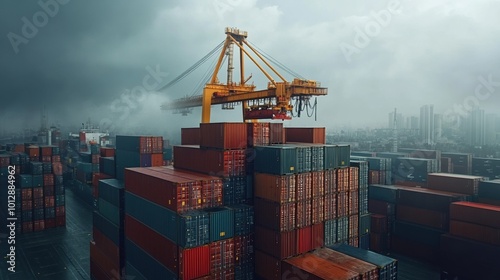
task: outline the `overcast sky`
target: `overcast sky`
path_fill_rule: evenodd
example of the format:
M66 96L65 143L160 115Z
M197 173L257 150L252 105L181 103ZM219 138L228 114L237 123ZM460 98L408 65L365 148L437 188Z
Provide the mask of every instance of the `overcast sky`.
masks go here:
M156 93L155 88L168 82L192 65L225 39L226 25L248 31L248 40L285 65L306 78L320 81L329 91L328 96L318 98L318 119L302 117L286 124L292 126L326 126L333 129L349 126L363 127L387 124L387 114L396 107L406 115L418 115L420 106L434 103L436 113L445 113L475 102L489 112L500 111L500 1L484 0L456 1L377 1L266 1L248 0L182 1L52 0L30 1L6 0L0 12L0 66L1 91L0 112L0 130L11 126L38 127L41 110L44 105L48 112L50 123L65 126L79 124L91 117L92 121L119 131L131 127L147 127L154 133L166 135L183 127L197 126L202 111L196 108L188 118L161 111L160 106L163 102L191 94L208 69L212 60L174 87ZM241 108L227 112L214 105L212 121L241 121ZM264 89L268 82L255 68L248 68L258 89ZM152 90L145 94L132 90L145 84Z

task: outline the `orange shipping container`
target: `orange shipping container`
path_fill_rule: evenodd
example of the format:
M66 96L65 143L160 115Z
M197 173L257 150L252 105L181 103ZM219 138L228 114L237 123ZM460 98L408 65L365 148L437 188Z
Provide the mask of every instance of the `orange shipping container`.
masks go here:
M152 167L163 166L163 154L159 153L160 154L152 154L151 157L151 165Z
M282 261L282 279L298 279L319 280L323 279L328 280L336 280L340 279L347 280L359 280L360 278L358 273L351 271L324 259L310 253L308 253Z
M288 127L285 128L286 140L288 142L298 142L307 143L322 144L326 144L326 136L325 127L307 127L303 128L297 127L292 128Z
M115 149L114 148L106 147L101 147L100 150L100 156L103 157L114 157L115 153Z
M296 201L295 184L295 175L276 175L261 173L254 173L254 192L255 196L273 201L280 203L294 202Z

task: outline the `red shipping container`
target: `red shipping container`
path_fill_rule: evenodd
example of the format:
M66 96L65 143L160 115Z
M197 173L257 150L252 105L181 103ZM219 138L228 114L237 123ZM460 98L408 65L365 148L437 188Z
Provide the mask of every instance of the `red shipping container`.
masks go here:
M61 162L56 162L52 163L52 171L54 175L61 176L63 175L63 167Z
M479 203L469 202L453 202L450 207L450 219L468 222L491 227L494 228L500 228L500 207L498 206L488 205Z
M230 149L245 149L247 146L247 130L246 123L200 123L200 146L207 148Z
M312 200L301 200L303 201L298 201L296 204L296 226L297 228L301 228L309 226L314 222L312 221L313 217Z
M216 280L234 280L235 278L235 273L234 268L231 268L227 269L214 272L211 273L209 279Z
M56 162L60 162L61 160L60 155L53 155L52 158L52 162L55 163Z
M114 157L115 155L115 150L114 148L106 147L101 147L100 150L100 156L103 157Z
M313 198L312 197L312 177L311 173L299 173L301 174L296 174L296 200L299 201L309 199Z
M259 250L255 250L255 274L259 277L261 277L257 279L273 280L278 279L290 279L288 278L281 278L281 260L271 256Z
M349 204L349 196L347 192L341 192L337 194L337 216L340 217L348 216L349 212L348 210Z
M359 168L357 167L349 167L349 191L358 191L359 189ZM385 180L385 175L383 176L384 180Z
M336 170L332 169L333 170L325 170L324 173L324 191L325 195L337 192L336 177Z
M61 227L66 225L66 217L65 215L63 216L56 216L56 227Z
M254 250L253 251L254 245L254 234L250 234L250 235L239 236L235 236L234 239L234 260L235 258L234 265L236 266L253 261L253 258L251 258L253 254Z
M312 199L312 224L316 224L321 223L325 220L324 217L324 197L317 197Z
M23 201L26 200L32 200L33 196L33 188L25 188L21 189L21 196Z
M94 241L90 241L90 259L96 264L100 267L101 267L103 272L108 272L108 274L115 274L119 272L120 271L119 262L118 264L113 262L101 249Z
M500 228L492 228L487 226L481 225L465 222L454 220L450 220L450 228L449 230L450 234L461 237L471 239L482 242L494 245L500 245Z
M177 212L182 212L190 210L190 187L202 184L200 182L168 174L158 172L148 168L127 168L125 171L125 189L130 192L148 200L163 206Z
M55 209L56 217L65 216L65 206L56 206Z
M375 251L373 252L383 253L383 254L387 253L390 248L389 243L390 245L390 238L388 233L379 233L371 232L370 235L370 250Z
M54 228L56 225L55 218L50 218L52 219L45 219L45 227L46 229L50 228Z
M324 220L331 220L337 218L337 194L335 193L331 193L324 196Z
M44 207L47 208L54 207L55 203L55 201L54 196L48 196L44 197Z
M289 142L300 142L305 143L322 144L326 144L326 136L325 127L307 127L303 128L297 127L285 127L286 141Z
M43 177L43 186L53 186L54 184L54 175L52 174L44 174Z
M254 194L255 196L280 203L295 202L296 198L296 188L295 175L277 175L261 173L254 173Z
M246 164L246 154L245 150L226 150L202 149L198 146L174 146L173 151L174 163L174 167L177 168L189 170L215 176L225 177L234 176L245 176L246 172L245 168Z
M99 164L99 160L100 156L99 154L94 154L90 157L92 157L91 162L92 160L92 164Z
M375 214L371 214L371 225L370 223L371 229L370 233L387 233L388 229L388 223L387 216L385 215Z
M40 155L40 161L43 162L52 162L52 156L46 156L42 155L41 157Z
M112 177L106 174L102 173L93 173L92 176L92 186L97 187L98 187L99 183L99 180L102 180L112 178Z
M349 179L350 181L349 172L349 168L344 168L340 169L336 169L337 173L336 177L337 181L337 192L344 192L349 190Z
M210 248L208 244L203 246L186 249L179 247L179 279L192 279L204 276L209 275L210 271Z
M33 222L23 222L22 225L22 232L25 233L29 232L33 232Z
M378 267L374 265L350 256L344 254L333 250L328 248L323 248L313 252L314 255L332 262L344 268L355 272L360 275L362 280L377 279L379 278Z
M318 224L312 225L312 245L313 249L320 248L324 246L324 233L325 235L324 228L324 223L320 223Z
M415 207L398 204L396 214L396 219L416 224L422 225L439 229L448 230L448 216L446 213L427 209L423 209Z
M115 278L112 276L107 274L99 265L95 263L95 261L91 259L90 262L90 273L92 277L92 279L99 280L117 279L121 279L119 278Z
M173 272L178 273L178 253L178 246L173 242L156 232L137 220L128 215L125 215L125 236L163 265Z
M254 215L256 224L258 224L277 231L289 231L295 229L296 225L296 203L279 204L275 202L270 201L263 199L255 198L254 203Z
M247 123L247 128L248 144L247 142L248 147L267 145L269 145L269 123Z
M387 202L373 199L369 199L368 204L368 209L370 213L373 213L383 215L394 215L395 213L395 204L394 204Z
M295 230L283 232L279 232L268 229L260 226L255 226L255 248L272 256L281 260L295 255L297 254L297 231ZM258 259L257 255L255 259Z
M55 187L53 186L44 186L43 189L44 198L46 196L54 196L54 191Z
M379 184L381 183L380 172L381 171L375 170L369 170L368 183L369 184Z
M285 139L285 129L283 128L283 124L284 123L281 122L277 123L270 123L269 126L269 140L270 144L282 144L286 142Z
M36 199L43 198L43 187L35 187L37 188L33 188L33 198Z
M310 253L301 255L282 261L282 279L304 279L313 280L332 279L355 280L360 280L359 274L328 261Z
M21 207L22 211L31 210L33 209L33 200L23 200L22 203Z
M210 273L213 274L214 272L223 271L231 268L234 266L235 258L234 254L235 250L234 238L230 238L224 240L213 242L209 244L210 248Z
M195 180L201 182L201 197L202 201L200 206L198 189L194 188L190 195L191 195L191 205L194 209L203 208L207 208L219 206L222 206L223 203L222 196L223 183L221 178L203 174L193 172L174 168L171 166L167 167L163 167L153 168L150 169L159 172L173 175L189 179Z
M151 166L155 167L159 166L163 166L163 154L161 153L157 153L159 154L152 154L151 157Z
M397 181L396 180L395 185L399 186L414 187L426 188L427 185L426 182L422 182L406 181Z
M199 126L194 128L181 128L181 145L200 145L200 130Z
M33 231L36 232L45 230L45 220L37 220L33 221Z
M459 193L470 195L477 195L479 182L483 180L483 178L479 176L473 176L456 174L436 173L428 174L427 181L427 188L437 190L450 192Z
M349 193L348 191L349 201L349 208L348 214L351 215L358 214L359 212L359 195L358 191L350 191Z
M38 158L40 154L39 153L39 147L37 146L30 146L26 148L26 152L30 158ZM36 159L35 161L37 161Z
M14 152L21 153L25 153L25 146L22 144L16 144L14 147Z
M96 245L110 260L113 263L117 266L120 266L120 258L121 254L119 247L117 246L97 228L93 227L93 239Z
M324 195L324 172L322 171L313 171L315 172L311 172L312 178L312 197L319 197Z
M312 242L313 237L312 236L312 228L313 227L310 226L299 229L297 229L297 254L302 254L312 250L313 249Z
M349 238L357 238L359 235L359 215L351 215L353 216L349 216Z
M163 152L163 137L161 136L152 136L151 139L151 147L152 145L151 152L153 154L162 154Z

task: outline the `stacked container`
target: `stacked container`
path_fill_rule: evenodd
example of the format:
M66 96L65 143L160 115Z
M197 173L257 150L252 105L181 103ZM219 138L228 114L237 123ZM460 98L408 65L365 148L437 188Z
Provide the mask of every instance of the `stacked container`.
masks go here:
M500 159L496 158L478 158L474 157L473 159L472 157L472 175L484 177L490 180L500 179Z
M116 178L120 180L124 180L124 169L131 167L146 167L163 166L163 137L159 136L124 136L118 135L116 138L116 149L115 153L116 173Z
M441 155L441 159L448 158L449 160L448 172L444 171L443 166L441 166L441 172L459 174L467 175L471 175L472 173L472 159L473 155L469 153L458 153L442 152Z
M368 210L368 182L369 166L367 161L351 161L351 166L359 169L358 174L359 190L358 194L359 212L359 247L365 249L369 249L370 233L370 229L371 217Z
M391 184L392 180L392 161L390 158L378 157L351 156L351 160L358 160L367 161L369 170L368 179L368 184Z

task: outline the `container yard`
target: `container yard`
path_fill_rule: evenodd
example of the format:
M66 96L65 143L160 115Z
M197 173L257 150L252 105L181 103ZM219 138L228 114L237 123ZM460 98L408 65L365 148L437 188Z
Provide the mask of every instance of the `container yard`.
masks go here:
M57 88L47 80L60 76L66 91L79 95L78 102L58 113L49 127L47 107L54 111L55 98L33 98L29 104L12 103L17 110L42 110L40 129L25 128L34 120L13 114L11 109L0 112L0 218L7 222L0 232L0 279L144 280L149 279L190 280L254 280L305 279L316 280L461 280L500 279L500 119L483 108L496 103L495 97L478 96L479 89L493 92L494 69L473 69L476 82L457 70L463 89L474 89L475 107L456 105L441 115L431 104L420 107L420 117L405 115L416 99L390 111L387 126L374 120L397 100L379 89L403 91L399 82L414 76L414 69L403 78L398 72L418 63L406 57L415 51L394 52L386 38L398 38L400 25L388 23L420 12L392 2L382 10L344 16L345 7L335 11L343 23L329 19L311 26L280 5L268 6L256 2L218 1L211 7L197 8L196 20L183 4L174 3L170 10L155 10L148 4L115 7L114 13L129 17L130 9L149 24L130 28L130 34L118 31L112 36L94 19L107 39L102 45L121 37L120 46L104 54L93 43L98 40L88 33L75 33L82 40L68 45L99 52L102 70L96 71L96 57L81 55L76 49L71 56L60 48L53 48L82 68L81 80L72 79L70 70L46 73L47 90ZM192 50L212 44L209 23L215 24L240 10L246 11L235 19L257 15L266 30L257 29L266 47L312 77L305 78L248 41L249 32L233 27L224 28L224 40L180 75L178 67L194 57ZM49 38L59 20L67 22L72 8L61 1L42 0L32 19L21 15L23 37L11 32L6 35L16 53L38 43L27 44L45 25L38 20L50 16L52 23L43 30ZM193 48L189 32L180 37L160 26L167 24L185 32L188 25L177 14L183 14L197 25L206 25ZM117 85L98 85L137 79L131 70L143 59L156 63L140 68L146 72L137 86L131 82L118 96L110 93ZM342 35L322 34L325 42L315 39L323 27L354 26L354 46L348 43L351 29ZM389 62L387 70L373 63L358 63L375 54ZM314 57L323 52L320 62L348 63L324 72ZM447 94L441 83L458 84L444 79L421 86ZM332 46L332 36L340 47L334 59L326 54L324 45ZM383 56L390 51L406 61L404 68ZM148 46L153 33L168 39L154 48ZM22 131L7 136L8 118ZM361 18L371 20L361 29L348 21ZM380 83L382 72L394 80L390 86ZM436 56L430 55L423 60L436 70ZM294 33L272 26L289 26L293 14ZM408 94L426 97L421 88L407 90ZM194 73L182 87L176 84L198 69L206 74ZM302 14L320 12L312 2ZM141 41L143 56L128 41ZM447 6L445 19L461 9ZM364 128L350 129L359 117ZM387 33L376 40L372 29ZM134 30L150 30L139 37ZM88 121L81 123L83 112L89 115ZM119 79L106 68L122 73ZM349 82L350 77L361 77L360 82ZM429 80L427 76L417 76L418 82ZM161 57L155 48L168 50ZM365 80L366 72L373 76L373 81ZM205 20L201 14L218 15ZM287 42L277 44L276 39L287 38ZM17 58L34 57L26 52ZM367 89L377 96L367 98ZM71 24L76 29L85 24ZM416 42L407 40L408 48Z

